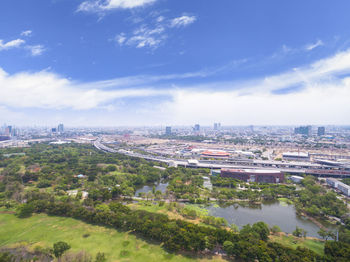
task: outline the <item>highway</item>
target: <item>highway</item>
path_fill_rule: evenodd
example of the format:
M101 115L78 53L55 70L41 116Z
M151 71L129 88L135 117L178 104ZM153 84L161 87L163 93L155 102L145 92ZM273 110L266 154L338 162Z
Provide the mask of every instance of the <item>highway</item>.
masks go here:
M105 152L114 153L118 153L132 157L146 159L144 160L166 163L167 165L176 167L180 166L188 168L198 168L221 169L265 169L270 170L272 169L295 175L306 174L314 175L324 177L350 177L350 171L346 170L341 170L343 171L333 169L334 167L317 164L309 163L287 162L253 160L255 161L224 161L220 160L216 161L208 161L210 160L199 161L195 164L189 164L188 160L171 159L159 156L146 155L131 151L122 149L116 150L102 144L100 138L93 143L96 148Z

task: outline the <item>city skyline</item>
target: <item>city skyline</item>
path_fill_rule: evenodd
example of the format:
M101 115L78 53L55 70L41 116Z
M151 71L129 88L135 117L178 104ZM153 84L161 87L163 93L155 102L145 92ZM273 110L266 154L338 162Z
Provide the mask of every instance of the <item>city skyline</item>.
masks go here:
M5 0L0 6L1 27L0 34L0 122L15 125L30 125L51 126L61 122L68 126L97 126L192 125L197 122L202 126L212 126L216 121L230 125L349 125L350 69L350 34L347 29L350 20L344 7L350 5L347 1L332 2L296 1L289 3L248 1L244 3L205 1L187 1L147 0L69 1L65 0L28 2L19 0L11 1Z

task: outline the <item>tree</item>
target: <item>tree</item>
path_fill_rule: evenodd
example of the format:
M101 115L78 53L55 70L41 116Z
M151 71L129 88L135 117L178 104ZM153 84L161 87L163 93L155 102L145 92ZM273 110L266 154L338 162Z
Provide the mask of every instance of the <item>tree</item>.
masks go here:
M12 262L16 261L15 257L11 254L9 252L5 252L5 253L0 252L0 262Z
M231 230L235 232L239 232L239 227L235 224L234 223L230 224L230 226Z
M253 223L252 230L259 234L261 240L266 241L268 240L268 237L270 232L269 228L267 224L263 222L258 222L254 224Z
M26 218L31 216L34 210L34 209L33 205L29 204L23 204L19 206L18 207L16 211L18 212L16 213L19 218Z
M301 237L303 233L303 229L302 229L297 226L296 225L296 229L292 232L293 235L297 237Z
M53 252L56 258L58 258L62 256L64 252L65 252L71 248L70 245L65 242L61 241L54 243L53 246Z
M226 252L228 256L230 256L234 255L235 251L235 249L234 244L230 241L225 241L223 245L223 248L225 252Z
M107 261L107 260L104 253L98 252L95 259L95 262L103 262Z
M275 225L271 228L271 232L274 234L278 234L277 233L281 232L281 228L279 226Z
M323 239L327 240L328 232L322 228L318 231L318 233L322 238Z

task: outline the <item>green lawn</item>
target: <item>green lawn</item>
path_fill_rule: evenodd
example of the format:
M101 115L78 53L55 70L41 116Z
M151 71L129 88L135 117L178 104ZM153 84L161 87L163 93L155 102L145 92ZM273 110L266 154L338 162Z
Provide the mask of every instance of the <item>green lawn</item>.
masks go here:
M319 240L306 238L308 239L297 238L293 236L290 236L283 235L279 236L270 236L271 241L277 242L281 244L295 249L299 246L308 248L313 251L321 255L324 255L324 242Z
M70 244L72 253L84 250L94 256L98 252L104 252L109 261L172 261L176 262L197 261L224 261L220 258L208 259L198 259L185 257L181 255L170 254L165 251L158 245L147 242L131 234L100 226L91 225L71 218L51 217L44 214L37 214L25 219L20 219L12 214L4 214L4 209L0 209L0 247L8 246L9 247L23 243L31 249L38 245L44 247L52 247L53 243L60 241L64 241ZM84 234L90 234L90 237L83 237Z

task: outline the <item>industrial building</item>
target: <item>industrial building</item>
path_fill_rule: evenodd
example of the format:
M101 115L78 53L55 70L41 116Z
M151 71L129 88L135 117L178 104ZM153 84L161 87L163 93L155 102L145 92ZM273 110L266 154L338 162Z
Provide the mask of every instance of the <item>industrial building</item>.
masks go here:
M294 161L309 161L310 159L310 157L308 153L298 152L285 152L287 153L283 153L283 160Z
M350 196L350 186L345 184L338 180L334 178L327 178L326 181L327 184L332 187L337 189L343 193L344 195L349 196Z
M201 157L212 158L227 158L231 155L227 152L223 151L212 151L206 150L201 153Z
M334 188L337 188L339 183L339 181L337 179L333 178L326 178L326 183L330 186Z
M338 190L340 190L344 195L349 196L350 196L350 186L345 184L341 182L338 184L338 188L337 186Z
M222 169L221 172L221 177L227 177L241 180L247 182L271 183L280 183L284 182L284 175L285 174L280 171L276 170L272 170L250 169Z

